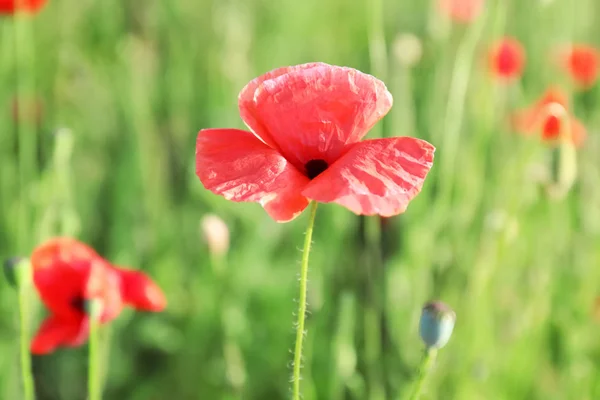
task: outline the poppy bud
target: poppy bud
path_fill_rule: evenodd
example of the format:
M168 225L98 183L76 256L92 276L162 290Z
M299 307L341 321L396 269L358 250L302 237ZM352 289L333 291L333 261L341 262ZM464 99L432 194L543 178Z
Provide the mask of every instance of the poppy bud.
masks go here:
M30 271L30 264L28 258L17 257L13 257L5 260L3 267L5 276L10 285L14 288L17 288L28 279L28 274Z
M456 314L449 306L442 302L438 301L429 302L423 307L420 322L420 335L428 349L439 349L445 346L449 340L452 334L456 318Z
M393 44L393 53L398 64L408 67L413 67L420 62L422 54L422 47L421 40L415 35L409 33L405 33L397 36Z
M223 220L215 214L206 214L201 220L201 230L202 236L208 247L210 253L216 256L221 256L227 253L229 246L229 229Z

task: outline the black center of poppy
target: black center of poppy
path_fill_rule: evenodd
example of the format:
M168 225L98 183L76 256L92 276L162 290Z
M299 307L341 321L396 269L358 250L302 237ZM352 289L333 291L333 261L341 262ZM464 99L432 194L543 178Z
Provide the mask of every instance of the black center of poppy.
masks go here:
M79 312L84 313L86 312L86 299L85 299L81 296L77 296L73 298L72 298L70 302L70 306L75 310Z
M306 174L309 179L313 179L323 172L329 167L326 161L322 159L314 159L309 161L305 165Z

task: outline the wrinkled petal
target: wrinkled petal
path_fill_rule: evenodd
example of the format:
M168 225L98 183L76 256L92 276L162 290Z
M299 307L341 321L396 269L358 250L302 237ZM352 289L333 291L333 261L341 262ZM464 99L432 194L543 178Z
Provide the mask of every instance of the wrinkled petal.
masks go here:
M257 87L254 93L252 106L245 105L244 116L251 115L249 124L257 123L270 135L270 139L265 141L275 148L302 173L308 161L319 159L325 160L330 165L343 154L348 145L359 141L389 110L392 104L392 98L384 83L374 77L351 68L322 64L314 65L308 66L296 66L276 77L264 80Z
M64 346L74 347L82 345L87 339L89 332L89 325L86 318L72 319L61 319L60 317L52 315L44 321L33 339L31 345L31 352L38 355L47 354L52 352L59 347Z
M308 182L308 178L303 175L280 154L259 140L250 132L233 129L209 129L200 131L197 138L196 155L196 174L207 189L230 200L240 202L259 202L274 220L284 222L294 219L308 204L308 200L301 195L302 190Z
M308 198L321 202L335 202L346 207L357 214L372 215L376 214L387 217L399 214L405 211L409 203L420 191L426 176L432 166L435 148L423 140L407 137L369 140L356 144L346 154L310 183L302 193Z
M167 303L165 296L160 288L146 275L140 271L118 268L114 268L120 277L121 283L121 297L125 303L139 310L159 312L165 308Z
M276 78L293 71L328 65L323 63L316 62L314 63L308 63L295 66L290 66L278 68L268 72L250 81L241 91L238 97L238 104L241 117L248 127L261 139L272 147L277 148L276 143L261 122L254 117L257 115L254 99L256 90L264 81Z

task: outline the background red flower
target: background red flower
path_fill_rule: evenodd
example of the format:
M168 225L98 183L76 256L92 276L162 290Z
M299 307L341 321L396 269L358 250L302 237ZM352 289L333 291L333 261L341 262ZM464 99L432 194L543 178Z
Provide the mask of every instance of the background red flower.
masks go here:
M130 305L140 310L161 311L166 305L166 301L158 286L141 272L121 269L112 266L89 247L73 239L65 238L57 238L48 241L35 249L31 257L34 284L50 315L44 322L32 342L31 349L33 353L44 354L52 351L60 346L78 346L87 340L89 323L87 306L89 301L99 301L102 305L101 323L109 322L118 316L125 304Z
M43 7L47 0L0 0L0 14L13 14L18 11L33 13L37 12Z
M559 51L559 64L571 78L574 81L583 88L588 88L594 85L598 78L600 66L600 53L595 47L583 44L576 44Z
M488 59L489 67L490 71L494 77L504 80L513 80L521 77L525 63L525 52L523 47L519 41L510 37L505 37L493 44L489 50Z
M482 13L484 5L484 0L438 0L438 4L441 12L456 22L463 23L468 23L474 21Z
M517 111L512 117L513 126L517 131L526 134L535 134L539 133L542 140L549 143L553 143L557 141L562 130L567 128L556 114L552 113L550 107L553 104L560 105L567 113L567 119L569 126L571 138L575 146L580 147L583 143L587 135L585 127L580 121L570 114L568 98L566 94L560 89L556 87L551 87L544 93L542 97L531 106L522 110Z

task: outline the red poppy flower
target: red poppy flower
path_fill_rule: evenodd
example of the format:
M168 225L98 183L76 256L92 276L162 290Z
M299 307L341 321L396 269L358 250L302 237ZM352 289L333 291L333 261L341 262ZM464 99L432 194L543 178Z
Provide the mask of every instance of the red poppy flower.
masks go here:
M89 247L73 239L65 238L57 238L48 241L35 249L31 257L34 284L43 302L51 314L43 323L32 342L31 351L35 354L47 354L62 346L77 346L83 344L88 336L89 320L86 310L86 303L91 300L99 300L103 306L100 318L101 323L109 322L118 316L125 304L141 310L160 311L166 306L166 301L160 289L146 276L140 272L117 268L111 265Z
M484 0L438 0L438 4L441 12L456 22L461 23L469 23L473 21L483 12Z
M574 45L559 51L559 64L571 77L575 82L584 88L588 88L594 85L598 78L600 65L600 55L598 50L591 46L585 45Z
M548 143L555 143L559 138L560 134L564 127L561 126L562 119L557 114L552 112L551 107L553 104L561 106L569 113L569 107L567 95L561 90L555 87L550 87L540 99L531 106L523 110L518 111L513 118L513 125L516 130L525 134L531 134L540 133L542 140ZM578 147L582 145L585 140L587 134L584 125L572 115L568 114L568 122L572 140L574 145Z
M196 157L196 173L206 188L233 201L259 202L272 218L279 222L291 221L304 210L310 200L339 203L357 214L391 216L403 212L412 198L419 193L433 161L434 147L425 141L408 137L400 137L359 141L391 109L392 97L382 82L371 76L351 68L334 66L322 63L311 63L296 66L279 68L257 78L244 87L239 96L239 107L242 118L253 132L234 129L208 129L200 131L197 138Z
M507 81L517 79L521 76L525 62L525 53L523 47L519 41L511 37L507 37L500 40L493 45L489 52L489 67L492 74L498 78Z
M34 13L39 11L46 2L48 0L0 0L0 14L13 14L18 11L21 11L29 13Z

